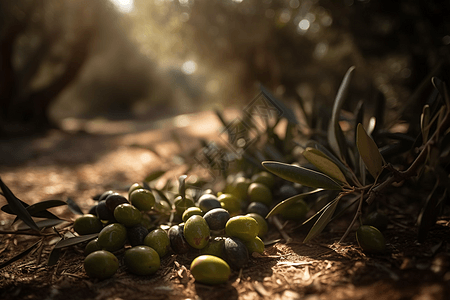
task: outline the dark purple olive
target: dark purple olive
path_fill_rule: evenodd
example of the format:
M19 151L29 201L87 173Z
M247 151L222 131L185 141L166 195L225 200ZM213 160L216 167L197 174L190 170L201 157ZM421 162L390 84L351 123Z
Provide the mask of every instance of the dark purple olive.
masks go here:
M108 196L105 200L105 201L107 208L113 212L118 205L126 203L129 203L127 199L123 196L119 194L115 193Z
M239 269L245 266L249 261L249 256L248 251L246 247L243 242L239 239L234 237L229 237L225 239L224 247L223 251L227 262L229 263L231 267L235 269Z
M102 200L98 202L98 203L96 211L96 215L102 220L108 221L115 222L115 219L113 211L111 211L106 205L106 201L104 200Z
M88 214L97 215L97 210L96 212L97 208L97 204L94 205L89 209Z
M222 207L216 196L212 194L204 194L199 198L198 202L198 206L203 212L207 212L215 208L220 208Z
M230 215L228 211L222 208L214 208L206 213L203 217L206 221L208 225L211 230L220 230L224 229L227 222L230 218Z
M258 214L263 217L267 217L266 216L269 212L269 208L264 204L260 202L252 202L248 205L247 209L247 213L254 213Z
M107 191L105 191L105 192L101 194L98 200L99 201L106 200L106 199L109 195L116 194L117 194L117 193L111 190Z
M138 225L131 227L127 228L127 237L130 244L132 246L144 245L144 240L147 235L148 235L149 231L142 225Z
M192 248L191 247L186 240L183 233L184 229L184 224L182 223L182 224L173 226L169 229L168 233L171 247L174 252L178 254L183 254L188 252Z

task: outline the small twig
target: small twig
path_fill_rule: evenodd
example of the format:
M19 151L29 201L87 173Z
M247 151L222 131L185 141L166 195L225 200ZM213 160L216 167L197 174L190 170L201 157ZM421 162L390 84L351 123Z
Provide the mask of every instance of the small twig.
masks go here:
M273 216L272 219L272 221L275 226L285 240L287 245L288 244L291 242L292 242L292 238L285 232L282 225L280 221L277 217L278 216Z

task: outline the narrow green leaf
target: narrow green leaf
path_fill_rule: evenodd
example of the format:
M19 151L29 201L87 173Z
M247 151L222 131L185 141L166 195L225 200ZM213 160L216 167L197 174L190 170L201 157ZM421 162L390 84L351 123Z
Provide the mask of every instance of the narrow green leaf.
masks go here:
M299 123L295 115L292 111L292 110L288 108L285 104L277 99L262 85L260 85L260 89L263 95L282 110L282 117L286 118L289 122L295 124L299 124Z
M430 129L429 125L430 119L430 109L429 105L425 105L423 108L423 111L421 115L421 129L423 142L424 144L427 142L428 138L429 131Z
M41 229L47 227L51 227L57 225L61 223L66 222L65 220L57 219L46 219L48 220L37 221L36 224L39 229ZM21 223L17 228L18 231L27 230L31 229L30 228L27 224L23 223Z
M85 235L74 237L62 240L61 240L55 245L54 249L58 249L71 246L88 241L89 241L96 238L98 235L98 233L94 233L96 234Z
M326 207L321 215L313 226L304 240L303 243L307 243L314 238L320 234L329 222L331 219L335 211L339 201L341 197L341 195L339 195L339 196L329 203Z
M159 178L165 174L167 172L162 170L161 170L157 170L147 175L144 180L146 182L151 182Z
M381 173L383 166L383 158L380 153L376 144L372 138L368 136L362 124L358 124L357 129L357 137L356 144L361 157L365 164L367 169L375 179Z
M290 206L294 204L299 200L307 196L324 190L321 188L319 188L309 192L296 195L285 200L279 203L267 214L266 219L272 216L280 213L286 209Z
M63 205L67 205L64 201L58 200L47 200L36 203L32 205L29 205L24 202L20 200L19 200L21 203L26 209L32 217L35 217L51 219L58 219L60 218L45 209ZM11 209L9 205L9 203L1 208L1 210L5 212L10 214L14 214Z
M343 104L347 95L349 87L353 72L356 67L352 66L348 70L345 75L337 93L334 103L332 113L331 120L329 124L328 133L328 141L332 149L341 159L345 159L345 154L341 150L346 150L345 146L341 144L343 141L339 131L343 132L342 131L339 125L340 112Z
M280 177L284 179L292 182L299 183L305 186L316 188L320 188L332 190L342 190L342 186L328 176L318 172L298 166L277 162L270 161L266 161L261 163L267 170Z
M58 261L60 257L61 251L61 249L59 248L55 249L57 248L53 247L52 251L51 251L47 261L47 266L51 266L55 265Z
M325 154L315 148L307 147L303 153L303 156L312 164L320 170L320 171L334 179L338 180L349 185L344 175L336 164L333 163L331 159L328 158Z
M20 201L4 183L0 177L0 187L3 192L4 196L6 199L12 212L15 214L25 223L31 228L36 231L40 231L30 214Z
M43 240L39 240L39 241L32 245L28 248L23 251L10 259L0 264L0 269L1 269L20 259L28 254L39 245L42 241Z
M84 215L84 213L78 205L73 199L69 198L67 198L67 204L70 211L76 215Z
M332 154L332 152L322 145L320 143L314 142L313 144L314 148L318 149L320 151L325 154L328 158L334 162L344 174L346 176L349 178L353 177L351 172L342 162L342 161Z

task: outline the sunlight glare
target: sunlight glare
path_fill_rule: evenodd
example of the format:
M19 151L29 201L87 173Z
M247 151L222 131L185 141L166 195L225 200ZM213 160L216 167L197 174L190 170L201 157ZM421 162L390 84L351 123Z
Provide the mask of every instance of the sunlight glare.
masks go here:
M115 7L119 12L124 13L129 13L133 11L134 9L134 0L110 0L111 3L113 3Z

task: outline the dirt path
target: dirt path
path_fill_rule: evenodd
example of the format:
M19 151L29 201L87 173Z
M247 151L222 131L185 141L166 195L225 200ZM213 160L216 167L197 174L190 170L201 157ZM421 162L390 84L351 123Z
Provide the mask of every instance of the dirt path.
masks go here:
M360 252L352 236L342 246L333 244L342 234L346 224L336 226L308 245L301 244L305 233L293 229L295 224L287 224L286 230L294 239L290 244L278 243L267 247L263 255L252 257L250 265L239 272L234 270L228 284L215 287L195 283L189 272L189 265L194 255L172 255L164 258L160 269L155 276L139 277L127 274L122 266L113 278L99 282L91 280L84 274L82 248L75 248L66 251L57 265L48 268L44 259L38 261L39 253L34 253L0 270L0 299L215 299L399 299L447 299L450 294L450 252L449 219L442 219L432 231L426 243L420 244L415 242L416 231L408 229L415 221L412 217L394 215L385 235L388 242L386 254L368 256ZM86 212L93 203L92 196L110 189L122 191L135 181L140 181L153 169L168 168L167 160L180 151L170 137L174 131L180 137L185 151L200 146L196 138L201 137L216 139L220 131L220 125L212 113L200 113L156 122L91 122L84 125L84 133L53 131L41 137L0 140L0 175L4 181L19 198L31 204L42 200L73 198ZM0 235L0 263L37 240L33 237ZM0 211L0 229L6 230L12 217ZM52 209L55 214L70 218L74 217L66 208ZM162 159L145 147L152 147L167 159ZM280 238L276 230L272 230L269 238ZM80 124L72 123L65 126L73 128ZM50 250L44 247L43 254L48 255ZM2 197L0 206L6 202Z

